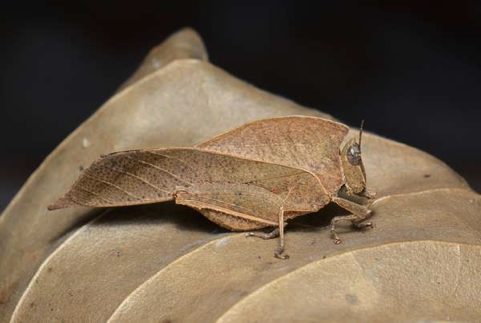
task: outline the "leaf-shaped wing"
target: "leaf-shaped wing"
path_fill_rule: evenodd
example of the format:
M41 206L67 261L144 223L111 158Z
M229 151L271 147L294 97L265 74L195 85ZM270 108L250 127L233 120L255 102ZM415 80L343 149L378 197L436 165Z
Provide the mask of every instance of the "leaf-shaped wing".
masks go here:
M169 148L165 149L135 150L115 153L102 157L85 170L67 193L48 208L52 210L77 205L99 207L111 207L155 203L171 200L177 189L198 185L214 183L235 183L261 187L287 200L287 207L292 211L315 211L328 202L328 198L314 177L306 171L285 166L245 159L201 150L193 148Z
M220 152L251 159L275 163L304 169L311 172L317 176L328 193L335 193L342 184L342 175L340 170L339 147L349 130L345 125L332 121L320 118L301 116L289 116L285 117L266 119L252 122L220 135L196 146L205 150Z

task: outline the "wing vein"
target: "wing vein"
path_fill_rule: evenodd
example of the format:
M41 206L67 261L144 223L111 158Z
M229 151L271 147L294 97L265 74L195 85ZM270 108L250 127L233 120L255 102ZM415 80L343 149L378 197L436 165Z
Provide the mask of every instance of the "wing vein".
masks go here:
M182 179L174 174L170 172L165 169L148 162L134 158L130 156L125 156L128 158L135 161L146 165L163 172L182 182L186 184L193 185L193 184L187 181ZM169 157L159 154L154 154L156 155L165 156L163 157L169 158ZM188 167L192 168L189 166L188 166Z
M102 200L108 204L112 204L112 202L107 199L106 199L103 197L98 193L92 191L78 184L74 187L80 189L92 195L97 197Z
M182 159L178 158L163 154L151 151L145 151L148 153L154 155L163 157L168 159L172 159L177 161L194 170L195 170L194 168L184 161Z
M102 180L92 176L85 174L83 175L94 180L112 187L138 200L143 200L137 196L118 186L110 182ZM108 167L106 167L118 172L124 173L124 172ZM98 194L96 195L100 197Z
M132 173L125 171L116 169L109 166L104 166L116 172L127 175L139 180L144 183L158 191L164 192L170 194L172 192L161 188L145 179ZM92 176L88 176L87 174L87 176L92 178Z
M253 213L251 209L248 208L234 203L230 203L226 201L221 200L213 198L210 198L211 201L220 202L226 205L228 205L239 208L244 210L249 211L252 213Z
M287 177L296 176L305 173L309 173L306 171L298 171L300 172L285 175L281 175L270 177L266 177L254 180L249 181L247 182L242 183L244 184L249 184L261 181L275 179L283 178Z

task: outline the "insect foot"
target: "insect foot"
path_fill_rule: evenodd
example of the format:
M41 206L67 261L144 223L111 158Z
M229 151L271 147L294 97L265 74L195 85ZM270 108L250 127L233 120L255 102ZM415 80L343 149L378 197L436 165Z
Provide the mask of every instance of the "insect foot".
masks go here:
M262 232L247 232L244 237L257 237L266 240L275 238L279 236L280 232L279 228L277 228L268 233ZM283 253L284 249L283 243L284 245L283 238L280 243L281 244L276 250L274 254L276 258L284 260L289 259L289 255L280 255Z
M284 250L283 246L279 246L276 250L274 256L279 259L286 260L290 258L290 256L286 254L287 255L282 255L282 254Z
M331 239L332 239L334 244L341 244L342 242L338 235L332 227L331 229Z

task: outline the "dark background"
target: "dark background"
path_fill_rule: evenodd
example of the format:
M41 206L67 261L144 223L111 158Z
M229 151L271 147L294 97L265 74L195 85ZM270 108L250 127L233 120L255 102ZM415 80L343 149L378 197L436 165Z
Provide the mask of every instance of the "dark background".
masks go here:
M28 2L18 1L1 7L0 93L1 121L0 132L1 155L0 162L0 210L4 208L29 175L63 139L98 108L135 69L149 50L181 27L192 26L203 36L211 62L236 76L264 89L292 99L301 104L322 109L350 125L358 126L361 119L365 119L368 130L422 149L445 161L468 180L475 190L481 191L481 147L479 142L481 65L481 6L474 1L389 1L389 5L368 5L364 2L332 1L309 2L293 1L200 1L196 3L177 1L89 1Z

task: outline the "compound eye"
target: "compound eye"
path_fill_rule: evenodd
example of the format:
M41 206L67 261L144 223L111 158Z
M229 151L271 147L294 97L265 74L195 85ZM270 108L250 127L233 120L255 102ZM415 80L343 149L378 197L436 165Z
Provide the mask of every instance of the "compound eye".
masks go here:
M360 165L361 161L361 154L359 145L356 143L355 143L348 149L347 154L347 159L349 162L351 164L355 166Z

